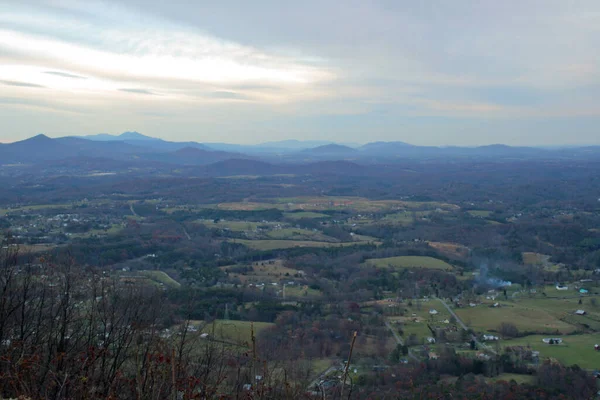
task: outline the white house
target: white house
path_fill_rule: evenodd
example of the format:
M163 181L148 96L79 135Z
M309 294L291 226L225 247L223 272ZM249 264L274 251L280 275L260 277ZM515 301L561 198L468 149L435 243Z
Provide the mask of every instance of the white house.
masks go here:
M434 309L430 309L429 312L430 315L437 315L438 313L438 311Z
M560 344L562 343L562 339L560 338L546 338L542 339L543 343L548 344L550 344L550 343L552 340L554 344Z
M436 343L436 339L432 337L427 337L427 339L426 339L429 344L432 344Z
M486 341L497 341L499 340L498 336L490 335L485 335L484 333L483 338L483 340Z
M586 313L586 311L584 310L578 309L580 310L576 310L575 313L577 315L585 315Z
M568 286L566 286L556 285L556 289L560 291L564 291L568 290Z

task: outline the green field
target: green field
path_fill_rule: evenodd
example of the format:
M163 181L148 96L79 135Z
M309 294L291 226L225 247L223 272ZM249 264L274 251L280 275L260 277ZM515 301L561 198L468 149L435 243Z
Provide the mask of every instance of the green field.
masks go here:
M178 288L182 285L173 279L163 271L147 270L142 270L144 271L139 271L139 275L144 276L153 281L164 284L167 288Z
M551 345L543 343L542 339L550 336L538 335L528 336L521 338L503 341L501 342L502 346L512 346L516 345L527 346L531 346L532 350L539 351L542 358L554 358L568 366L576 364L583 368L590 369L600 369L600 352L594 350L594 345L599 344L600 339L598 334L588 334L582 335L557 336L563 339L563 343L559 345Z
M261 223L245 221L226 221L220 220L216 223L212 220L197 220L196 223L204 224L207 228L228 229L234 231L251 231L256 230L259 226L268 225L273 225L268 223Z
M283 228L269 231L267 235L270 239L285 240L314 241L323 242L340 242L336 239L325 235L318 231L314 231L306 229L294 228Z
M202 332L207 333L219 339L231 341L242 344L251 343L251 325L253 324L255 337L263 330L274 325L273 323L261 322L240 321L230 320L229 321L223 320L217 320L204 326Z
M326 214L314 212L306 211L300 211L302 212L286 213L285 212L285 217L296 220L297 219L307 218L314 219L326 218L330 218L330 216Z
M382 258L374 259L370 259L365 262L366 264L380 268L386 268L390 267L395 268L423 268L447 270L453 268L451 265L442 260L426 256L399 256L395 257Z
M405 211L403 212L396 213L388 214L383 218L379 222L391 224L408 225L412 224L414 221L413 214Z
M489 217L492 213L492 211L484 210L470 210L468 211L467 211L470 215L476 217L485 218Z
M33 205L14 208L8 209L0 209L0 215L3 215L9 213L27 211L36 211L46 209L61 209L72 208L74 205L66 204L44 204L42 205Z
M529 306L526 304L506 302L500 302L500 307L494 308L484 304L476 307L471 307L456 309L455 312L465 323L476 330L483 331L495 331L502 322L509 322L514 324L519 331L526 332L553 333L557 332L566 333L574 332L576 328L572 325L562 321L546 309L535 306Z
M361 243L353 242L334 243L311 241L283 240L257 240L235 239L235 243L239 243L253 249L264 251L279 249L284 249L298 247L325 247L348 246L356 245Z
M503 373L497 376L489 378L486 378L486 381L492 382L496 382L503 381L509 382L512 380L516 381L519 384L531 384L535 382L535 376L531 375L527 375L508 373Z

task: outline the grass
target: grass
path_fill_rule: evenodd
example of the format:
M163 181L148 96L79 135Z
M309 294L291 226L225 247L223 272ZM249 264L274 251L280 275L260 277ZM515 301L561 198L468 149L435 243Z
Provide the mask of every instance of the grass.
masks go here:
M486 210L471 210L467 211L470 215L474 217L487 218L492 214L492 211Z
M353 242L333 243L313 241L283 240L257 240L235 239L235 242L242 244L250 248L257 250L265 251L277 249L284 249L298 247L333 247L357 245L357 242Z
M576 364L583 368L590 369L600 369L600 352L594 351L593 346L600 341L597 334L580 335L557 336L563 338L563 343L559 345L551 345L543 343L541 339L549 337L546 335L532 335L521 338L503 341L500 343L504 346L511 346L518 345L525 346L530 345L532 350L539 351L542 358L555 358L563 364L568 366Z
M219 339L236 342L242 344L247 343L251 343L251 327L253 324L255 336L259 336L260 332L274 325L273 323L262 322L258 322L226 320L216 320L213 322L203 327L202 332L212 335Z
M9 213L27 211L36 211L46 209L59 209L72 208L73 206L69 204L43 204L41 205L33 205L14 208L8 209L0 209L0 215L3 215Z
M509 382L512 380L516 381L519 384L533 384L535 381L535 376L531 375L516 374L510 373L503 373L495 377L487 378L486 377L486 381L493 382L504 381Z
M328 369L335 361L336 360L328 359L314 359L312 360L311 361L311 368L313 373L320 373Z
M443 242L428 242L429 246L443 254L450 256L459 257L463 257L467 256L469 252L468 248L462 245L453 243Z
M260 226L266 225L270 225L273 223L261 223L245 221L224 221L220 220L216 223L212 220L198 220L197 223L203 224L209 228L228 229L234 231L252 231L256 230Z
M403 225L409 225L413 223L414 219L412 213L404 211L404 212L389 214L380 220L380 222L396 224Z
M252 264L252 271L241 274L240 273L228 272L228 276L234 279L236 278L245 283L251 282L256 283L263 282L265 283L277 281L287 281L294 280L294 275L298 274L298 270L285 267L283 261L279 260L275 260L272 265L267 262L256 262ZM219 267L221 270L226 271L232 266Z
M182 285L173 279L163 271L147 270L138 271L140 275L144 276L153 281L164 284L167 288L178 288Z
M373 259L369 259L364 263L380 268L385 268L389 267L396 268L422 268L446 270L454 268L451 265L442 260L426 256L399 256L397 257L393 257Z
M501 307L493 308L486 305L456 309L455 312L465 323L476 330L483 331L495 331L502 322L509 322L514 324L520 332L535 332L551 334L556 332L565 333L572 333L576 328L572 325L562 321L550 312L542 308L529 306L518 303L500 302Z
M218 208L232 210L260 210L276 208L282 210L322 211L327 210L351 209L360 212L369 212L406 210L435 209L439 208L447 211L456 210L460 207L452 204L436 202L416 202L393 200L388 200L376 201L358 197L333 197L323 196L321 197L301 197L281 198L273 199L272 203L266 202L240 202L222 203L218 205Z
M267 233L267 235L270 239L289 240L303 240L323 242L338 242L338 240L334 238L325 235L318 231L314 231L306 229L294 228L284 228L282 229L272 230Z
M543 254L531 252L524 252L523 254L522 252L523 259L523 263L526 265L535 265L542 264L547 261L547 259L550 257Z
M307 218L311 219L330 218L330 216L326 214L308 211L303 211L299 212L289 213L284 213L285 217L296 220L297 219Z

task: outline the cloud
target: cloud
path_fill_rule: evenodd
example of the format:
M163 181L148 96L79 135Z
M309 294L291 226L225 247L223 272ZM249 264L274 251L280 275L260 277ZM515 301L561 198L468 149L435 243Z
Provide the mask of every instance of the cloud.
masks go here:
M40 88L44 88L44 86L32 83L15 81L4 80L0 80L0 84L3 84L8 86L23 87Z
M135 94L152 95L157 95L157 94L151 91L146 89L128 88L119 88L118 90L122 92L135 93Z
M216 91L209 94L209 97L217 99L227 99L244 100L248 100L249 98L248 96L238 93L230 91Z
M225 0L217 2L166 2L159 0L111 0L78 2L74 0L24 0L17 2L0 2L0 76L4 81L46 88L47 101L62 107L73 106L99 118L69 121L70 126L90 126L92 130L120 130L121 124L160 136L160 129L143 118L158 112L173 136L194 140L200 131L218 141L224 131L233 142L278 140L296 135L361 141L367 131L370 139L421 140L428 143L517 142L535 137L550 141L563 140L559 135L544 137L543 132L558 132L551 123L541 124L540 119L572 118L579 130L568 140L590 136L592 120L600 115L600 59L596 50L600 34L600 4L595 0L582 0L574 4L558 0L483 2L460 0L425 5L409 0L307 0L300 2ZM12 98L34 99L36 94L18 85L0 82L0 95ZM45 118L19 118L18 132L47 131ZM523 134L524 138L501 132L501 127ZM117 112L115 104L132 112Z
M43 73L47 74L59 76L67 78L80 79L88 79L85 77L73 74L63 72L55 71L46 71Z

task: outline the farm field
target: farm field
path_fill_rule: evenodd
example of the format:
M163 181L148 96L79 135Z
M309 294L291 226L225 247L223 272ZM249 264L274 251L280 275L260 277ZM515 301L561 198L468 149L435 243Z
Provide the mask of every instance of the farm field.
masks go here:
M285 213L285 217L292 219L299 219L306 218L313 219L330 218L330 216L326 214L308 211L303 211L299 212L291 212Z
M340 241L330 236L325 235L318 231L314 231L306 229L294 228L284 228L272 230L267 233L267 236L272 239L285 240L306 240L311 241L326 242L337 243Z
M537 307L529 306L525 304L505 302L499 302L500 306L495 308L485 304L479 305L475 307L459 308L454 310L458 316L462 320L468 325L478 331L496 331L502 322L509 322L514 324L520 332L535 332L554 333L559 332L565 334L576 331L576 327L560 320L554 315L545 309Z
M269 260L271 261L260 262L256 262L251 265L252 270L244 273L228 272L228 270L235 266L228 266L220 267L221 270L227 272L230 278L236 278L245 283L250 282L254 283L265 282L265 283L284 280L285 281L291 281L298 274L297 270L285 267L283 261L279 260Z
M10 213L28 211L37 211L47 209L71 209L73 206L69 204L43 204L39 205L34 205L11 208L0 209L0 215L4 215Z
M358 242L349 242L333 243L313 241L287 240L257 240L235 239L235 242L242 244L252 249L265 251L269 250L293 248L294 247L325 247L348 246L358 245L362 243Z
M600 369L600 352L594 350L594 345L600 342L598 334L581 334L583 335L555 336L563 339L563 343L559 345L551 345L543 343L541 339L549 337L548 335L533 335L511 340L505 340L501 341L501 346L531 346L532 350L539 351L542 358L554 358L568 366L576 364L582 368L591 369Z
M253 324L255 337L262 331L274 325L273 323L230 320L216 320L211 323L204 325L201 331L210 335L214 335L218 339L230 341L241 344L251 343L251 327Z
M489 217L492 213L492 211L486 210L470 210L468 211L467 211L471 216L476 217L485 218Z
M144 271L139 271L139 275L144 276L151 280L155 282L164 284L167 288L180 288L181 284L162 271L148 270L142 270Z
M453 269L453 266L442 260L426 256L396 256L398 257L393 257L374 259L370 259L364 262L366 264L380 268L386 268L390 267L395 268L423 268L447 270Z
M428 242L428 245L434 249L448 256L459 257L464 257L468 255L469 249L462 245L453 243L443 242Z
M413 210L426 209L433 210L437 209L448 210L459 210L458 206L451 204L439 202L417 202L394 200L371 200L359 197L293 197L291 198L276 198L269 202L241 202L219 203L218 208L226 210L262 210L267 209L294 210L317 211L329 210L350 209L359 212L373 212L389 210Z
M270 223L261 223L246 221L229 221L219 220L217 223L212 220L198 220L194 222L204 225L209 228L228 229L234 231L241 231L239 232L247 231L251 231L255 230L260 226L273 226L276 224Z

